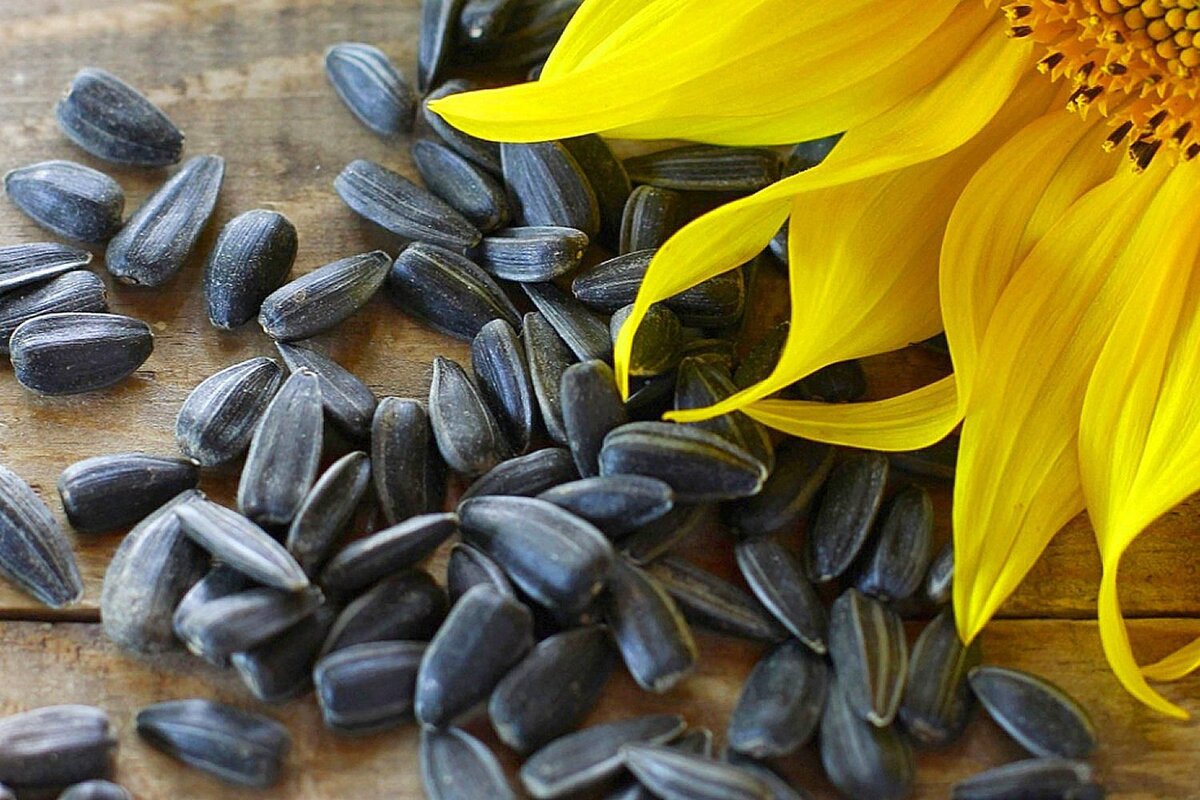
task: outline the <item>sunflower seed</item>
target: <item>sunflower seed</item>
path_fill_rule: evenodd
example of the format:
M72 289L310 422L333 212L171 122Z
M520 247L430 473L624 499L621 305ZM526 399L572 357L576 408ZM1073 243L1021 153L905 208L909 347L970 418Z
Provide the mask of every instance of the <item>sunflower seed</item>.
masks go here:
M277 340L290 341L309 338L333 327L352 315L368 302L387 277L392 260L382 251L373 251L338 260L307 273L274 291L263 300L258 318L259 324L268 335Z
M58 796L58 800L133 800L133 797L124 787L106 780L96 779L75 784L67 788L63 793Z
M821 761L828 778L843 796L869 798L876 800L898 800L908 795L914 779L915 767L912 749L902 735L893 727L878 727L864 721L856 714L841 687L839 678L835 678L830 688L820 727L819 744Z
M621 770L623 763L621 748L632 743L658 744L667 742L681 734L685 727L683 718L674 714L659 714L638 717L589 727L555 740L532 755L521 768L519 774L525 788L536 800L547 800L568 796L578 791L601 783Z
M650 307L635 333L628 360L629 375L637 377L653 376L671 371L679 364L681 355L681 325L677 316L662 304L656 304ZM615 346L622 328L634 309L630 304L613 313L610 322L610 337Z
M689 340L685 338L681 350L681 358L694 358L704 361L726 373L732 374L733 366L735 362L735 344L731 339L708 338L697 338Z
M564 374L575 360L574 355L540 311L525 314L523 321L523 338L531 379L545 429L549 437L557 443L565 444L569 441L564 420L564 401L562 390Z
M620 238L624 208L632 190L631 183L623 164L615 155L604 139L594 133L562 140L562 144L578 164L595 194L600 216L600 240L611 246L616 245Z
M116 735L108 715L101 709L85 705L52 705L10 715L0 719L0 780L22 797L50 792L78 782L110 775L118 743Z
M309 492L289 527L286 542L287 549L309 576L315 575L331 554L334 547L366 493L370 480L370 461L367 455L359 450L345 455L329 467Z
M662 517L642 527L622 540L620 546L625 555L636 565L645 566L668 552L678 544L706 526L710 520L710 506L700 505L676 505L672 510Z
M557 42L582 0L518 0L507 30L497 46L486 52L487 63L493 68L501 70L512 69L522 69L545 60Z
M282 372L276 361L264 357L256 357L228 367L207 378L194 388L181 407L176 420L176 441L182 453L209 468L235 459L248 447L261 416L282 382Z
M814 580L824 583L842 575L852 563L867 540L882 500L888 473L888 462L885 456L877 453L854 454L834 468L826 483L821 501L808 533L808 554Z
M805 745L816 731L825 705L831 676L826 662L798 642L788 641L777 646L757 663L743 686L730 720L728 736L730 748L755 758L770 758L789 755Z
M444 248L418 242L407 246L397 258L390 271L388 282L389 295L401 309L443 333L469 342L491 320L502 319L515 326L519 319L519 314L503 291L488 274L467 258Z
M10 340L13 333L21 324L36 317L51 313L80 312L104 312L108 310L107 292L102 280L92 272L76 270L61 275L43 284L18 289L0 296L0 354L8 354Z
M193 612L212 601L238 593L253 587L253 583L249 577L227 565L218 563L209 570L207 574L187 591L176 607L172 619L172 630L179 641L183 641L183 623ZM218 667L228 666L228 660L209 653L198 654Z
M701 408L713 405L739 392L727 372L718 367L699 359L687 359L679 363L676 386L675 407L680 410ZM769 472L774 470L775 455L770 436L763 425L740 411L734 411L703 421L689 424L718 435L740 448L764 464Z
M1103 788L1097 781L1094 768L1088 762L1054 758L1039 758L1008 763L976 774L956 783L951 790L951 800L1103 800L1105 793Z
M629 197L623 210L619 251L623 255L637 251L658 249L680 227L682 196L676 191L648 185L635 187Z
M499 591L512 594L513 588L503 570L488 556L476 548L459 542L453 546L448 559L446 584L451 603L455 602L471 588L479 584L489 584Z
M646 567L647 572L659 583L676 602L689 622L711 630L759 641L776 642L786 638L787 633L763 608L760 604L740 589L713 574L677 557L664 557Z
M613 630L619 650L632 677L644 689L660 694L669 690L694 670L698 654L689 626L671 598L657 582L640 569L620 558L613 563L606 590L601 596L604 617Z
M72 161L52 160L12 170L4 176L5 191L12 202L39 225L64 238L95 244L107 242L121 227L125 197L120 185L103 173Z
M910 659L908 680L899 710L899 719L910 736L918 745L937 748L952 744L966 727L975 700L967 683L967 673L980 664L981 654L978 640L965 648L959 638L952 613L947 609L925 626L914 646Z
M835 461L835 450L827 445L789 436L775 451L775 464L760 493L751 497L736 501L725 506L723 514L725 521L745 537L756 537L795 529L808 511L814 498L831 471Z
M727 748L723 755L725 760L756 776L768 786L770 800L814 800L813 796L801 788L792 786L771 768L764 763Z
M373 392L362 380L328 357L309 347L291 343L276 342L276 347L290 372L306 369L317 375L321 393L322 405L331 422L348 438L355 441L365 441L369 437L373 416L376 410L377 400Z
M254 588L210 601L195 608L179 620L179 632L187 648L192 652L214 662L222 661L234 653L252 649L312 615L323 601L321 593L312 587L302 592L285 592L269 588Z
M115 314L70 312L45 314L26 321L14 330L9 341L9 350L15 376L21 385L39 394L55 396L90 392L116 384L139 368L153 351L153 337L147 324L134 318Z
M348 594L377 582L388 575L415 565L430 554L457 530L458 518L453 513L437 513L417 516L353 542L334 555L321 573L320 584L329 591L338 594Z
M456 79L445 82L428 94L422 104L422 116L427 125L453 150L495 176L500 176L502 172L500 156L500 147L499 143L482 140L458 130L444 120L436 113L430 110L429 104L450 95L472 90L478 88L466 80Z
M954 567L954 552L952 542L947 542L930 563L922 585L922 597L936 605L944 605L950 602Z
M851 360L831 364L798 381L785 389L783 393L788 398L802 400L813 400L832 403L851 402L861 399L867 392L866 376L859 361Z
M503 461L472 483L461 497L461 502L474 497L499 495L532 497L544 491L577 478L577 473L568 452L561 448L544 448L522 456Z
M145 200L108 244L105 257L105 267L121 283L153 287L166 283L181 270L213 212L224 177L225 161L217 156L197 156L189 160L165 183Z
M419 401L386 396L379 402L372 422L371 445L371 472L377 498L388 523L393 525L416 515L440 509L444 490L443 471L429 427L428 417L423 404Z
M298 247L297 233L293 224L283 215L273 211L256 209L244 213L229 221L222 229L205 263L203 284L210 322L217 328L231 330L255 318L264 300L282 285L293 265Z
M675 373L671 373L645 378L630 378L630 395L624 404L631 421L655 421L671 410L675 383Z
M595 359L611 360L612 345L608 327L603 321L568 294L551 283L520 284L536 308L552 326L579 360Z
M491 800L515 800L515 796L495 755L479 740L459 729L436 730L426 728L421 731L420 758L422 782L426 797L432 800L475 800L482 797Z
M735 547L736 558L740 571L753 592L766 608L795 636L816 653L823 654L827 651L826 641L828 625L825 610L817 593L804 574L798 559L782 545L773 539L763 537L739 541Z
M624 475L620 476L598 476L565 483L541 492L537 497L567 510L594 525L609 536L614 538L661 517L670 511L673 505L674 494L669 485L657 479L640 476Z
M56 608L77 602L83 594L83 586L70 543L46 505L26 482L6 467L0 466L0 573L29 594L48 606Z
M626 409L616 385L612 368L599 359L570 365L563 373L559 386L563 425L572 456L580 475L593 478L599 474L599 454L606 434L629 421Z
M1086 758L1093 754L1097 746L1097 732L1086 710L1063 690L1042 678L1019 670L990 666L980 666L969 671L968 678L971 689L994 721L1018 743L1032 754L1042 757Z
M508 454L508 446L503 433L477 388L459 364L439 356L434 361L429 400L429 414L430 426L443 459L449 467L464 475L475 476L486 472L502 461Z
M533 646L532 619L528 610L514 598L487 585L478 585L469 590L455 605L425 653L418 673L415 706L417 719L425 725L442 726L469 711L486 698L500 680Z
M804 171L822 163L840 140L843 134L840 133L796 144L790 152L785 165L784 174L789 176Z
M464 0L422 0L417 60L418 88L421 93L427 92L437 81L440 73L448 63Z
M85 267L92 262L92 254L85 250L57 243L29 243L0 247L0 292L6 292L19 287L46 281L64 273Z
M136 730L150 745L194 768L204 771L230 783L258 788L266 788L277 783L291 743L287 728L266 716L203 699L187 699L162 702L143 708L136 716Z
M64 509L73 529L89 532L103 532L129 527L181 492L195 488L199 480L199 465L190 460L155 456L134 452L93 457L71 464L59 476L57 487Z
M890 602L908 598L919 588L930 562L934 522L932 501L927 491L917 486L909 485L893 496L873 542L865 554L856 583L860 591Z
M913 451L890 453L889 458L894 468L918 477L949 481L954 481L960 439L956 436L950 436L925 448Z
M361 43L338 43L325 51L325 73L338 96L357 119L373 132L385 138L397 137L412 129L416 113L417 97L401 73L381 50L370 45Z
M232 654L230 661L244 684L258 700L272 704L281 703L304 693L311 687L313 667L324 640L337 614L331 606L325 605L279 634L249 650Z
M365 642L391 640L423 641L432 638L445 617L448 605L446 594L427 573L417 569L392 575L381 580L353 601L340 613L328 634L321 655Z
M310 584L303 570L286 549L256 524L234 511L207 500L199 500L176 506L175 511L186 535L216 558L264 585L286 591L300 591Z
M877 727L890 726L900 703L909 671L907 644L902 621L896 613L882 603L851 588L842 594L831 606L829 625L829 653L847 702L854 713Z
M522 283L546 282L572 271L578 267L589 243L588 237L583 232L567 227L542 226L506 228L483 238L476 252L481 267L489 273L497 277Z
M466 218L432 193L399 174L375 162L359 159L347 165L333 182L335 190L348 207L356 213L397 236L440 246L461 252L479 243L482 234Z
M569 613L581 611L602 588L612 566L614 555L611 545L593 525L550 503L532 498L489 496L470 499L460 506L464 538L496 561L519 587L539 603Z
M428 189L458 212L481 232L488 232L504 226L510 219L509 201L503 188L494 177L444 144L426 139L415 142L410 149L410 154L416 167Z
M112 74L96 68L85 68L76 74L65 95L59 100L55 110L60 129L76 144L94 156L114 163L144 166L163 166L179 163L185 136L168 117L144 96Z
M320 659L313 670L313 678L318 702L325 725L340 733L368 733L393 727L412 718L414 696L418 671L426 646L425 642L384 641L358 644L332 653Z
M577 160L561 142L551 141L526 144L501 144L501 161L505 183L512 194L517 207L515 216L526 226L563 226L580 230L592 240L596 240L600 227L600 211L596 194Z
M301 369L290 376L267 406L255 430L242 471L237 494L238 507L247 517L264 524L287 524L296 516L316 477L323 439L322 400L318 375L306 369Z
M691 754L664 745L629 744L622 747L621 754L626 767L657 796L669 800L770 800L770 793L766 784L752 774L730 764Z
M781 167L779 156L772 150L763 148L728 147L709 145L692 145L673 148L625 160L625 169L634 183L647 184L676 190L730 192L753 192L764 188L779 179Z
M515 330L506 320L496 319L483 326L473 340L471 347L471 364L480 392L504 433L512 452L523 453L528 450L537 422L534 394L524 349Z
M499 38L506 30L515 8L518 4L517 0L465 0L459 18L459 38L469 43L488 44Z
M608 632L602 627L592 626L568 631L549 637L540 643L500 681L490 698L489 713L492 724L502 741L520 753L529 753L573 730L594 707L616 663L616 654L609 641Z

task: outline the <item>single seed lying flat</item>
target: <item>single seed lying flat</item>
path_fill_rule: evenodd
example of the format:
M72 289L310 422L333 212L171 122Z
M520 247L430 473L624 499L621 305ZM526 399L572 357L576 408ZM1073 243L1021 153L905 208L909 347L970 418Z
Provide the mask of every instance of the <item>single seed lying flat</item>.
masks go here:
M43 282L67 272L85 267L92 262L92 253L82 249L57 243L28 243L0 247L0 292L6 292L19 287Z
M636 377L649 377L672 371L680 362L682 341L682 327L677 316L662 304L654 304L648 311L635 333L629 357L629 375ZM614 312L610 320L610 338L615 347L621 331L633 310L633 305L628 305Z
M709 512L712 507L707 505L676 505L668 514L643 526L639 529L621 540L620 547L624 554L636 565L645 566L672 550L677 545L708 525L711 516Z
M327 78L341 100L360 122L375 133L385 138L397 137L412 129L416 113L417 97L401 73L381 50L370 45L361 43L338 43L325 51L325 70Z
M915 776L914 756L910 745L894 727L878 727L866 722L854 712L840 685L840 680L836 678L831 686L820 726L819 743L821 762L829 779L843 796L869 798L876 800L896 800L908 796Z
M106 777L112 771L112 763L118 743L115 731L106 712L98 708L85 705L52 705L6 716L0 720L0 782L12 787L23 797L50 794L72 784L91 779Z
M0 354L9 354L11 336L21 324L36 317L52 313L85 312L106 312L108 308L106 288L101 278L91 272L83 270L75 270L58 276L43 284L20 288L0 295Z
M757 663L744 684L730 719L728 737L731 749L756 758L773 758L791 754L806 744L816 731L826 702L831 676L827 663L798 642L788 641L777 646Z
M917 591L926 573L931 556L934 521L932 500L926 490L917 486L909 486L900 490L891 500L873 543L864 555L865 561L860 565L856 584L861 591L889 602L906 599Z
M430 430L428 417L424 406L420 401L386 396L379 401L372 423L371 442L371 471L376 497L388 523L393 525L419 514L431 512L441 507L444 489L443 470Z
M518 207L517 216L526 226L564 226L580 230L591 239L596 239L600 229L600 210L595 192L576 159L562 143L553 141L528 144L501 144L501 160L505 183L514 196Z
M538 498L557 505L590 522L607 535L616 538L669 512L673 506L674 494L670 486L658 479L631 475L597 476L561 484L539 493Z
M445 248L416 241L404 249L395 260L388 277L388 295L403 310L443 333L464 340L471 340L490 320L501 319L514 326L518 324L519 314L507 296L489 275L466 257Z
M612 368L602 360L590 360L569 366L562 374L559 390L562 419L568 445L580 475L587 477L598 476L600 471L599 458L605 435L628 422L628 415L616 383Z
M537 309L551 325L579 360L597 359L610 361L612 354L612 345L607 325L570 295L551 283L522 283L521 287Z
M637 684L646 690L661 694L669 690L694 670L698 652L688 624L666 591L653 579L640 569L618 557L613 565L606 590L600 597L605 619L613 630L617 644L627 668Z
M483 238L475 253L480 266L489 273L497 277L523 283L546 282L572 271L579 266L589 243L587 235L573 228L549 226L506 228Z
M727 371L701 359L686 359L679 363L676 386L675 405L676 409L693 409L713 405L739 392ZM765 426L742 412L736 411L703 421L690 424L721 436L762 462L770 471L774 471L775 455L770 436ZM637 336L640 341L643 332L640 328Z
M981 651L978 639L965 648L957 633L952 612L946 610L925 626L912 649L908 671L909 675L898 713L900 721L911 738L919 745L930 747L943 747L954 742L966 726L975 701L967 682L967 673L981 662Z
M562 144L575 159L595 194L600 216L600 240L611 246L617 245L620 238L624 208L633 188L623 165L603 138L593 133L562 140Z
M322 655L364 642L393 640L424 641L432 638L445 617L448 605L446 592L426 573L418 569L394 574L381 580L349 604L337 617L322 647Z
M507 442L499 425L479 391L460 364L439 356L434 360L429 399L429 416L430 426L443 459L450 468L464 475L475 476L486 472L505 459L509 452Z
M79 146L93 155L114 163L144 166L166 166L180 161L184 140L183 134L167 116L144 96L112 74L96 68L86 68L77 73L66 93L58 102L55 111L60 129Z
M770 538L762 537L738 542L735 548L736 559L740 570L750 588L767 609L797 638L818 654L826 653L827 622L825 609L817 593L804 574L798 559L780 543Z
M9 341L9 350L15 376L21 385L40 394L55 396L90 392L116 384L137 370L153 352L153 337L148 325L140 320L116 314L71 312L46 314L26 321L16 328Z
M642 784L664 800L770 800L771 796L767 785L754 775L736 766L662 745L630 744L621 748L623 762Z
M828 445L789 436L775 451L775 466L758 494L729 504L723 509L724 520L746 538L793 530L807 513L813 501L832 469L835 461L836 451Z
M160 286L172 278L181 270L213 212L224 177L225 161L217 156L197 156L189 160L165 183L145 200L108 244L105 256L105 266L112 275L123 283L152 287Z
M141 520L164 503L186 490L195 488L199 480L199 464L188 459L154 456L138 452L93 457L71 464L59 476L57 487L64 509L73 528L89 532L103 532L127 527Z
M847 703L856 714L877 727L885 727L891 724L902 698L908 675L908 650L902 621L897 613L882 603L851 588L842 594L831 607L829 626L829 652Z
M273 211L256 209L244 213L229 221L222 229L205 263L203 285L210 322L217 328L231 330L255 318L264 300L282 285L294 262L298 247L298 239L295 227L285 216Z
M83 586L70 542L46 505L27 483L8 468L0 466L0 574L46 605L57 608L74 603L82 596Z
M423 787L428 800L475 800L482 797L491 800L515 800L515 796L495 755L479 740L459 729L438 730L425 728L421 731L420 762Z
M650 248L624 254L592 266L582 272L572 281L571 290L575 297L588 306L613 313L626 305L634 303L648 267L656 252ZM665 300L664 304L676 314L684 325L704 327L721 327L735 321L740 317L745 301L745 284L741 269L734 269L711 278Z
M847 570L867 540L882 500L888 473L887 457L877 453L855 454L835 467L826 483L822 499L808 533L808 554L813 578L819 582L829 582Z
M200 605L181 617L178 625L180 637L190 651L212 662L222 662L234 653L253 649L313 614L323 601L321 593L313 587L301 592L285 592L269 588L255 588L216 599Z
M564 374L575 360L574 355L544 316L539 312L529 312L523 319L523 338L530 375L544 427L549 438L560 444L567 444L568 436L565 428L562 389Z
M118 183L103 173L72 161L52 160L12 170L4 176L5 191L12 202L39 225L64 238L95 244L107 242L121 227L125 200L123 191Z
M449 95L473 90L479 88L467 80L455 79L444 83L428 94L422 104L422 116L426 124L450 147L464 157L481 167L494 176L501 176L500 147L498 143L482 140L458 130L445 121L442 117L430 110L428 104Z
M492 495L502 495L531 497L554 487L574 480L577 475L569 453L561 448L543 448L525 455L503 461L473 482L463 494L460 500Z
M676 602L689 622L712 630L758 641L776 642L786 638L787 633L763 608L759 603L739 588L681 558L670 556L656 560L645 569L667 592Z
M762 148L746 148L705 145L688 145L626 159L625 166L632 182L679 190L733 192L752 192L764 188L779 179L781 166L779 157L773 150Z
M207 467L215 466L235 459L248 447L259 420L282 382L282 372L276 361L264 357L257 357L230 366L207 378L194 388L182 405L176 419L175 437L181 453Z
M58 800L133 800L133 796L122 786L103 779L96 779L75 784L67 788L63 793L58 796Z
M428 189L458 212L482 233L490 232L506 225L510 217L509 201L504 189L494 177L440 141L425 139L414 143L409 150L414 163Z
M459 16L465 0L424 0L422 4L417 58L418 90L424 94L437 82L441 72L448 64L458 26Z
M495 319L483 326L472 341L471 350L472 369L481 394L503 431L512 453L523 453L528 450L537 425L538 416L531 378L523 346L513 326L507 320Z
M176 506L174 512L178 517L186 535L216 558L266 586L273 587L286 591L300 591L310 584L301 567L282 545L250 520L234 511L207 500L197 500Z
M315 575L331 554L335 544L344 531L370 485L371 464L366 452L354 451L334 462L314 485L306 497L290 525L286 539L286 547L309 576Z
M1093 754L1097 746L1097 732L1086 710L1063 690L1046 680L1023 671L993 666L980 666L971 670L968 675L970 687L994 721L1029 752L1040 757L1086 758Z
M430 554L458 529L458 517L451 513L432 513L413 517L395 525L353 542L337 553L326 565L320 576L320 584L331 592L349 594L374 583L388 575L415 565Z
M286 727L268 717L204 699L188 699L162 702L144 708L137 713L136 725L139 735L154 747L192 767L209 773L227 782L257 788L267 788L278 782L291 742Z
M290 628L249 650L232 654L230 661L243 683L258 700L273 704L281 703L305 692L311 687L313 665L335 616L334 608L324 604L307 617L293 624Z
M367 733L389 728L411 719L418 670L427 645L423 642L384 641L357 644L329 654L318 661L312 673L318 702L326 726L340 733Z
M629 196L623 211L619 247L619 254L623 255L642 250L656 250L680 227L682 196L674 190L646 185L635 187Z
M330 328L345 320L367 303L386 279L392 260L383 251L373 251L338 260L305 274L274 291L264 299L258 317L259 324L268 335L277 340L290 341L309 338Z
M973 775L955 784L951 790L951 800L1103 800L1106 792L1097 781L1094 768L1084 761L1050 758L1039 758L1008 763Z
M355 442L368 440L377 402L375 395L363 381L329 357L311 348L299 344L276 342L276 347L290 372L306 369L317 375L320 388L322 405L327 416L342 433Z

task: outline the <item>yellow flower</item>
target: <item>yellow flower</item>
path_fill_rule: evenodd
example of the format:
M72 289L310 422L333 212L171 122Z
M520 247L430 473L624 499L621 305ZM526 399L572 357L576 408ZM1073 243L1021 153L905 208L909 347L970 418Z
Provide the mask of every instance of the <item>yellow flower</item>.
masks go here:
M1132 656L1115 583L1121 555L1147 524L1200 487L1200 161L1200 1L1189 0L1024 0L1002 4L967 0L586 0L536 83L445 98L434 109L462 130L491 139L527 142L596 132L627 138L682 138L733 145L781 144L846 132L824 163L693 221L659 250L617 345L617 371L624 388L631 334L651 304L751 259L788 220L792 317L789 338L774 375L718 405L671 415L685 422L739 408L781 431L846 445L901 451L931 444L962 424L954 502L955 612L963 638L973 638L1025 575L1059 527L1086 508L1095 528L1104 570L1098 606L1103 644L1113 670L1130 692L1162 712L1184 716L1144 680L1177 678L1200 665L1200 643L1142 671ZM898 398L841 406L769 399L777 390L835 361L896 350L945 328L955 369L952 376Z

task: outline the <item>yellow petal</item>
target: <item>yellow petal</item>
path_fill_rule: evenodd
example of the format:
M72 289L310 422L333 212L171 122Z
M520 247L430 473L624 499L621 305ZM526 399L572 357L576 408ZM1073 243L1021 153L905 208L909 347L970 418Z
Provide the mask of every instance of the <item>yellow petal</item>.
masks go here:
M1162 681L1170 681L1177 680L1193 672L1200 667L1200 638L1157 662L1142 669L1144 676L1151 680Z

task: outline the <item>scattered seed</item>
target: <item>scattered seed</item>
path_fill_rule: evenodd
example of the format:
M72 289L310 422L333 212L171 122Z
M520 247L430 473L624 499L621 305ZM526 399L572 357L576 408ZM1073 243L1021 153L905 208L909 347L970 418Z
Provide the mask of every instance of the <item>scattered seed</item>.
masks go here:
M482 797L491 800L515 800L516 796L509 785L502 769L495 756L482 742L459 729L438 730L425 728L421 731L420 760L423 787L429 800L475 800Z
M462 502L474 497L502 495L531 497L559 485L575 480L577 473L568 452L561 448L542 448L526 455L502 461L471 484L461 498Z
M248 322L256 317L264 300L282 285L294 263L298 247L298 237L294 225L283 215L273 211L255 209L244 213L229 221L222 229L205 264L203 284L210 322L219 329L231 330Z
M502 568L488 556L476 548L459 542L453 546L448 559L446 584L451 603L454 603L472 587L479 584L487 584L503 593L513 594L513 588Z
M622 747L621 752L625 764L635 776L657 796L669 800L770 800L770 793L766 784L752 774L730 764L695 755L663 745L631 744Z
M645 249L624 254L592 266L579 274L572 282L571 289L575 297L588 306L613 313L626 305L634 303L649 265L655 254L655 250ZM745 284L741 269L734 269L718 275L679 293L664 301L664 305L674 312L684 325L700 327L722 327L736 321L741 315L745 301Z
M847 703L856 714L877 727L890 726L900 704L909 672L907 644L902 620L894 610L852 588L842 594L831 607L829 625L829 652Z
M899 719L911 738L919 745L930 747L943 747L955 741L967 724L974 705L972 693L967 683L967 673L981 662L981 654L978 640L965 648L959 638L952 613L947 609L925 626L914 646L910 659L908 680L899 709Z
M12 714L0 719L0 781L11 787L22 797L49 794L73 784L110 775L118 742L111 722L104 710L86 705L52 705Z
M603 138L594 133L562 140L562 144L578 164L595 194L600 216L600 240L612 246L619 242L624 209L632 190L630 180L623 165Z
M418 242L405 247L392 266L388 280L389 295L400 308L442 333L467 341L473 339L486 324L495 319L502 319L514 326L518 324L519 314L503 291L488 274L467 258L444 248Z
M306 369L317 375L321 396L322 405L327 416L344 435L354 441L364 441L369 439L373 416L377 405L377 399L371 390L362 380L330 358L309 347L285 342L276 342L276 347L290 372Z
M590 360L569 366L562 374L559 389L563 429L579 474L585 477L599 476L599 457L604 439L609 432L629 421L611 366L600 360Z
M305 274L274 291L263 301L258 318L260 326L273 339L284 341L306 339L331 328L351 316L369 301L387 277L392 260L382 251L373 251L338 260Z
M687 359L679 363L676 381L675 408L680 409L692 409L710 406L729 398L739 391L726 370L699 359ZM774 470L775 455L770 436L765 426L740 411L733 411L692 425L719 435L751 455L765 465L769 472ZM637 334L640 342L642 333L641 328Z
M300 507L289 528L286 540L286 547L309 576L315 575L325 563L365 495L370 483L371 463L365 452L354 451L334 462L314 485Z
M637 377L646 377L662 374L673 370L680 363L682 342L682 327L677 316L661 303L650 307L635 333L628 361L629 375ZM610 321L610 336L614 347L622 328L634 309L630 304L614 312Z
M549 438L560 444L566 444L569 439L565 428L562 389L564 374L576 359L571 351L540 312L532 312L525 315L523 322L523 338L531 379L545 429Z
M312 673L317 698L325 725L337 732L359 734L373 732L393 727L411 719L418 670L427 647L425 642L381 641L353 645L329 654L318 661Z
M775 451L775 465L759 494L728 504L723 514L724 519L744 537L754 537L794 530L808 512L814 498L833 468L836 454L834 448L827 445L789 436Z
M819 582L827 582L843 574L855 559L868 538L883 497L888 471L887 458L877 453L854 454L834 468L826 482L823 496L808 533L808 553L814 579Z
M601 596L604 617L613 630L619 650L632 677L644 689L660 694L668 691L694 670L698 652L688 624L668 594L653 578L619 557L613 564L606 591Z
M867 388L865 373L860 363L855 360L832 363L786 388L782 393L788 398L802 400L812 400L831 403L850 402L860 399L866 394Z
M43 284L16 289L0 296L0 354L9 354L9 341L13 333L23 323L36 317L54 313L83 312L106 312L108 308L106 288L102 280L91 271L75 270L54 278Z
M509 201L503 187L493 176L443 143L428 139L415 141L409 150L415 165L428 189L457 211L481 232L490 232L506 225L510 217Z
M12 202L39 225L64 238L95 244L107 242L121 227L125 200L123 191L118 183L103 173L72 161L52 160L12 170L4 176L5 191Z
M728 737L731 748L752 757L763 759L789 755L805 745L816 731L826 702L831 676L827 663L798 642L788 641L777 646L757 663L743 686L730 720Z
M438 356L434 361L429 400L429 414L430 426L445 464L459 473L470 476L480 475L500 463L508 454L508 446L503 433L477 388L460 364Z
M135 452L93 457L76 462L65 469L59 476L57 487L66 515L74 529L89 532L104 532L128 527L142 519L169 500L184 491L195 488L199 480L199 465L188 459L161 457Z
M253 587L253 583L249 577L227 565L216 563L203 578L189 589L176 606L172 619L172 627L175 636L181 641L185 638L183 624L187 617L198 609L212 601L238 593ZM203 652L197 654L217 667L229 667L228 659L211 653Z
M222 562L266 586L292 592L303 590L310 584L304 571L283 546L250 520L234 511L207 500L198 499L175 507L174 512L179 519L185 534L197 544Z
M770 800L814 800L813 796L805 790L791 785L766 764L727 748L723 755L725 760L756 776L768 786Z
M464 0L424 0L422 4L417 59L418 90L424 94L438 81L441 72L448 63L453 45Z
M381 580L349 604L337 617L324 643L321 655L365 642L391 640L424 641L431 639L444 619L448 605L445 591L425 572L417 569L393 574Z
M147 323L133 318L115 314L71 312L46 314L26 321L14 330L9 341L9 351L15 377L21 385L39 394L54 396L90 392L116 384L137 370L153 351L153 337Z
M677 603L690 623L716 631L757 641L776 642L786 638L787 633L763 608L759 603L739 588L713 574L677 557L664 557L656 560L645 569L660 584Z
M911 485L900 490L891 500L873 543L863 555L864 561L859 568L857 587L863 592L888 602L906 599L915 593L920 586L930 562L934 521L932 501L927 491L920 487Z
M773 150L762 148L729 147L709 145L688 145L630 158L625 161L625 167L633 183L646 184L677 190L727 192L755 192L779 180L781 167L779 156Z
M548 226L506 228L483 238L475 254L481 267L490 274L503 279L524 283L546 282L575 270L581 262L589 242L587 235L573 228Z
M325 604L286 630L249 650L232 654L230 661L244 684L257 699L267 703L278 704L303 694L311 687L313 666L326 635L335 617L335 609Z
M979 666L969 671L968 678L971 689L995 722L1026 750L1039 757L1086 758L1095 752L1097 745L1097 732L1086 710L1063 690L1044 679L1022 671L994 666Z
M416 113L417 97L401 73L381 50L370 45L361 43L340 43L327 49L325 53L325 69L327 77L338 96L358 120L370 130L385 138L397 137L412 129Z
M74 247L57 243L29 243L0 247L0 292L7 292L16 288L46 281L64 273L89 266L93 258L90 252Z
M831 685L820 727L819 744L821 761L828 778L843 796L869 798L876 800L896 800L908 796L915 776L915 766L912 748L894 727L880 727L867 723L853 711L839 682L836 678Z
M1009 763L980 772L955 784L951 791L951 800L1103 800L1105 793L1103 787L1097 781L1094 768L1088 762L1055 758L1038 758Z
M557 505L590 522L607 535L616 538L669 512L673 505L674 494L669 485L657 479L640 476L622 475L618 476L597 476L561 484L539 493L538 498Z
M249 445L258 422L282 382L282 374L279 365L273 359L258 357L232 365L207 378L194 388L181 407L176 420L176 441L182 453L207 467L229 462L241 455Z
M438 513L417 516L353 542L334 555L321 573L320 582L328 591L341 594L349 594L372 584L389 575L417 564L430 554L457 530L458 520L454 514Z
M312 615L324 600L321 593L313 588L298 592L285 592L269 588L253 588L204 603L180 618L178 627L181 638L190 651L212 662L222 662L234 653L251 650Z
M46 505L27 483L8 468L0 466L0 572L26 592L48 606L58 608L77 602L83 594L83 586L70 542ZM0 774L0 783L6 779Z
M528 450L537 425L536 401L524 349L515 330L507 320L495 319L483 326L472 341L471 350L472 369L481 394L503 431L511 451L520 454Z
M596 359L611 360L612 346L609 331L605 323L571 296L551 283L526 283L520 285L534 305L580 360Z
M677 191L646 185L635 187L629 197L623 210L619 251L622 256L637 251L658 249L680 226L682 197Z
M371 444L371 472L377 498L388 523L393 525L419 514L432 512L441 508L444 489L443 470L429 426L429 420L424 406L420 401L393 397L386 397L379 401L372 423Z
M526 226L564 226L579 230L594 241L600 230L600 211L596 194L577 160L562 143L553 141L527 144L501 144L501 161L505 183L514 196L517 207L516 217Z
M738 542L734 549L740 571L757 598L796 637L816 653L825 654L828 624L824 607L814 588L805 576L798 560L791 552L773 538L759 537Z
M77 73L66 93L59 101L55 110L60 129L81 148L97 157L114 163L144 166L163 166L179 163L184 141L184 135L167 116L144 96L112 74L96 68L86 68Z

